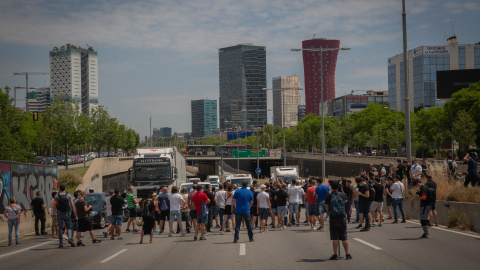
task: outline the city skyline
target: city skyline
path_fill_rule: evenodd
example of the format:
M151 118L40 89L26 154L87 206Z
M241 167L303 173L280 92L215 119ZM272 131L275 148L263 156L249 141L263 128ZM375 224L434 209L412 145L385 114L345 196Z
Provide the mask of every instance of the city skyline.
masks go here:
M300 48L302 40L318 37L341 40L341 45L353 48L347 53L342 53L338 59L336 71L336 97L348 93L353 89L388 89L387 58L402 53L401 1L308 1L276 1L274 6L253 0L241 1L195 1L178 3L174 1L120 1L113 3L105 1L62 2L62 4L29 0L14 1L4 0L0 4L0 87L25 86L25 77L13 76L14 72L49 71L49 52L52 47L68 43L87 48L91 45L101 55L98 78L99 104L107 107L111 115L144 136L149 134L149 117L152 116L152 126L171 126L175 132L191 131L190 104L191 99L219 99L218 68L218 49L240 43L252 43L267 47L267 87L271 87L271 78L279 76L297 75L301 77L301 86L304 87L302 54L290 52L290 48ZM461 43L472 44L480 42L480 36L475 26L480 25L480 4L473 1L407 1L408 50L424 45L446 45L445 28L450 36L455 31ZM48 76L30 76L29 87L45 87L50 85ZM272 92L267 91L268 108L272 108ZM305 95L302 90L302 104L305 104ZM25 96L20 90L17 96ZM17 105L26 102L19 99ZM271 123L271 112L267 121Z

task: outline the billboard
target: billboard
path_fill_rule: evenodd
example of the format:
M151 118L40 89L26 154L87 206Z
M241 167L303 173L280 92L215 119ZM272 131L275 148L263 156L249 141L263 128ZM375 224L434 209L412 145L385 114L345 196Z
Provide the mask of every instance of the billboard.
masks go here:
M452 94L460 90L469 86L470 84L480 82L480 69L468 69L464 70L457 70L441 71L437 71L437 99L451 98Z
M227 132L227 142L230 141L235 140L239 138L244 139L249 137L250 136L255 135L255 132L249 131L231 131Z

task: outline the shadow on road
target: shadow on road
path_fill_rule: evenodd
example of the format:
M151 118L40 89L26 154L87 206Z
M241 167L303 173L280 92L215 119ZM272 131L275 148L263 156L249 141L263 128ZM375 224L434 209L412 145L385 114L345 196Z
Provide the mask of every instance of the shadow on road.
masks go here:
M310 263L319 262L323 262L327 260L319 259L299 259L301 260L297 260L297 262L305 262Z
M400 239L388 239L391 240L405 241L416 240L420 240L420 238L402 238Z

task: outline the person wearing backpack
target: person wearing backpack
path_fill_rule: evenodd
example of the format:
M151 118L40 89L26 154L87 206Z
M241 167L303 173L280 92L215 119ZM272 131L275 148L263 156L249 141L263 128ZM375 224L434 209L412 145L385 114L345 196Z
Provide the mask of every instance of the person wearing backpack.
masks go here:
M330 234L330 238L332 241L334 253L330 259L331 260L339 260L337 252L338 248L338 241L341 240L346 254L346 259L348 260L353 259L349 251L347 236L347 224L346 215L345 204L348 200L346 193L339 192L339 188L340 184L336 181L333 181L331 184L332 193L328 194L325 200L326 209L329 213Z
M415 197L420 200L420 220L424 233L420 238L430 239L429 230L428 231L429 220L430 204L433 199L433 194L435 194L435 190L427 185L422 185L421 180L415 180L413 184L418 190Z
M170 203L168 193L168 187L164 186L163 188L162 186L161 192L157 197L157 202L158 212L160 216L159 229L160 230L159 234L163 233L164 231L164 227L165 221L169 220L170 214Z
M142 214L143 224L141 232L141 239L139 243L140 244L144 243L143 242L143 238L145 234L149 234L150 236L150 243L153 243L153 237L155 221L155 203L154 199L153 194L151 191L148 195L147 200L143 202L142 207Z
M197 241L198 232L199 228L201 231L201 235L200 240L206 240L204 236L205 236L205 230L206 224L208 221L208 205L210 201L207 196L203 191L203 186L198 184L197 188L197 192L195 196L194 196L192 200L196 207L197 215L194 240Z
M68 239L67 240L71 247L75 247L75 244L72 238L71 221L71 212L76 218L77 214L71 195L66 192L65 184L59 186L60 192L55 196L54 201L54 207L57 212L57 219L59 230L59 248L63 248L63 224L65 224L67 231L67 235Z

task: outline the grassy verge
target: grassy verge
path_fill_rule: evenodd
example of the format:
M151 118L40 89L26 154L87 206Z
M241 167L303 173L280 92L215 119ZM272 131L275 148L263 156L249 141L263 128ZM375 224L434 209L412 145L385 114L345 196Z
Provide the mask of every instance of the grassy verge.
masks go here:
M58 173L58 185L64 184L68 193L73 194L77 187L82 181L83 177L87 171L89 167L88 166L86 167L82 167L72 168L68 170L59 170Z

